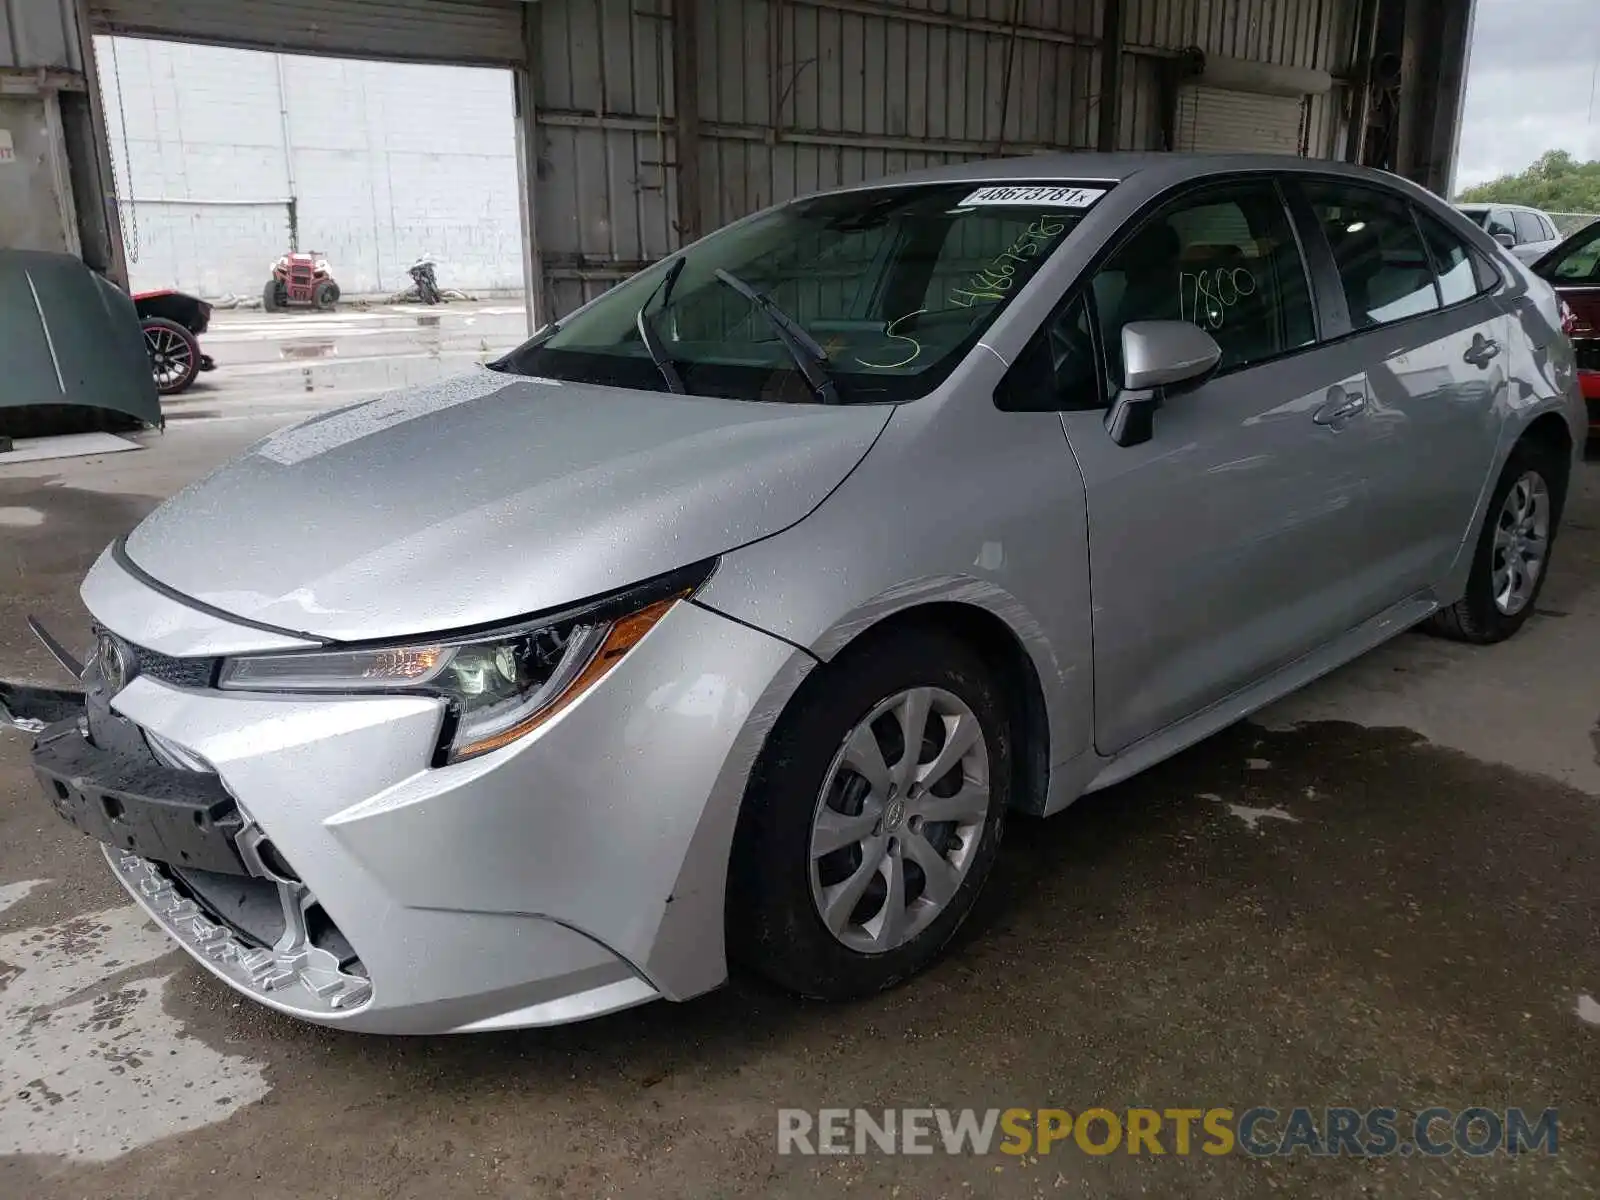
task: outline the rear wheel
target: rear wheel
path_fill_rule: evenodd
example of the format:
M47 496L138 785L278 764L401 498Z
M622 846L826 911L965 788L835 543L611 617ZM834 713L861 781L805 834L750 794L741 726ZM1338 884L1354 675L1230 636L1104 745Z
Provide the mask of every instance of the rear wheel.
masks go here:
M1462 641L1487 645L1507 639L1519 630L1533 610L1545 580L1562 507L1566 467L1555 450L1527 440L1514 449L1491 496L1484 525L1480 533L1464 596L1455 604L1434 614L1429 621L1431 631Z
M188 329L174 321L158 317L147 317L141 322L154 379L159 393L169 395L181 392L191 385L199 372L201 356L197 339Z
M747 791L730 868L730 949L738 959L791 991L826 1000L848 999L881 990L918 971L937 957L970 911L996 857L1003 830L1012 757L1008 708L980 657L962 642L932 629L907 627L890 632L814 674L774 730Z

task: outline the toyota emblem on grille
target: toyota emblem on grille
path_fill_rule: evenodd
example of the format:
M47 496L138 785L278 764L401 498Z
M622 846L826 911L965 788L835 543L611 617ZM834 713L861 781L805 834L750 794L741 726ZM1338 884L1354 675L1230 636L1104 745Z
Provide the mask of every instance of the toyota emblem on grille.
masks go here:
M97 637L97 655L101 672L109 694L114 695L122 690L136 672L136 666L128 647L112 634L103 632Z

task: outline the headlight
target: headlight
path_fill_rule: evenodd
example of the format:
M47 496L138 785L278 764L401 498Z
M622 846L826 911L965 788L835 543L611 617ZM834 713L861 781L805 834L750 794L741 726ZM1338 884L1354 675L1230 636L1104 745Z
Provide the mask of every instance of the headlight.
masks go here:
M502 747L526 735L564 709L613 668L677 602L691 594L708 577L712 563L708 561L590 603L488 632L445 636L422 642L225 659L217 683L222 689L269 692L418 692L443 696L451 706L443 761L455 762Z

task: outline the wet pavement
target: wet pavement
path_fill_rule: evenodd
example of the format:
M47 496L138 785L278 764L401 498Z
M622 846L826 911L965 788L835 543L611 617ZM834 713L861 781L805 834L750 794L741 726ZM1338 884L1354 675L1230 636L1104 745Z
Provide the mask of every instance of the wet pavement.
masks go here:
M1307 1196L1600 1196L1600 462L1579 478L1540 611L1513 643L1477 650L1411 633L1248 722L1048 821L1014 820L997 876L951 956L924 977L873 1001L840 1007L797 1002L746 979L688 1005L655 1004L582 1026L454 1039L386 1039L338 1034L295 1023L237 998L144 927L93 847L56 820L34 790L22 737L0 733L0 1197L255 1197L628 1196ZM1559 1154L1331 1159L1116 1153L1096 1158L1069 1144L1044 1157L777 1156L778 1108L1248 1107L1559 1108ZM47 614L82 641L76 582L103 545L165 495L313 402L325 408L350 394L290 394L304 361L279 356L275 372L212 375L216 416L176 420L140 452L0 469L0 676L52 680L52 666L20 628L25 612ZM391 336L334 332L336 363L354 362L349 343ZM441 348L435 371L484 352Z

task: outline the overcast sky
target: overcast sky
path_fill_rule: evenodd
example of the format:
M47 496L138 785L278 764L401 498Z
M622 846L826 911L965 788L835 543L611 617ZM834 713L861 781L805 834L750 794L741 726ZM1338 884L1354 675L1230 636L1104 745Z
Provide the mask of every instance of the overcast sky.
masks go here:
M1478 0L1456 181L1459 189L1505 174L1520 172L1548 148L1566 149L1580 160L1600 159L1600 96L1590 108L1596 61L1600 61L1600 0Z

